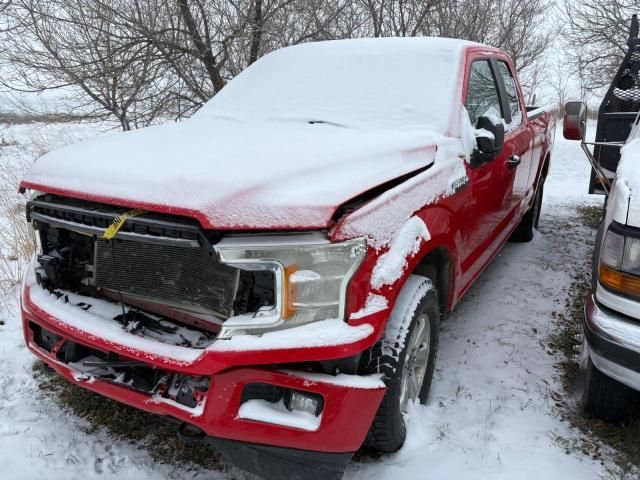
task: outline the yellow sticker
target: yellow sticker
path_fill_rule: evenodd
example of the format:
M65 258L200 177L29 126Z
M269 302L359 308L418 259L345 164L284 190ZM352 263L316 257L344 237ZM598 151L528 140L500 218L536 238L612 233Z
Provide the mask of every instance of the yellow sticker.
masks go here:
M111 224L105 231L103 235L103 239L109 240L116 236L116 235L128 218L131 218L145 213L145 211L141 209L133 209L118 216L114 218Z

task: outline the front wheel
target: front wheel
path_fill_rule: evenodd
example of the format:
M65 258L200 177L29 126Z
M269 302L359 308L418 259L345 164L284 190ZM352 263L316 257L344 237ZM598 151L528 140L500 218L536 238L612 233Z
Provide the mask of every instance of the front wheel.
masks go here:
M384 338L363 355L363 373L382 373L387 386L387 390L365 441L366 446L382 452L394 452L401 448L406 438L406 427L403 415L407 413L410 402L426 403L432 380L438 343L438 335L440 315L437 292L430 279L416 275L411 275L404 286L389 319Z

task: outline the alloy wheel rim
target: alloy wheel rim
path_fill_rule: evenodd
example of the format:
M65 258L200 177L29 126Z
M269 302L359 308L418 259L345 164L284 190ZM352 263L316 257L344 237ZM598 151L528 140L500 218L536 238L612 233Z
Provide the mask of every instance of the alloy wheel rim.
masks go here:
M415 402L419 397L428 364L430 351L430 339L431 335L429 317L424 313L416 318L416 324L408 341L403 368L401 383L400 403L401 411L406 413L409 403Z

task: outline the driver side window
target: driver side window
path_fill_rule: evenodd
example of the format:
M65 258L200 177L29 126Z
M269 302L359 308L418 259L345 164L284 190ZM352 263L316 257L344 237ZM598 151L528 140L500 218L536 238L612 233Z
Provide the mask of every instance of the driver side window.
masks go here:
M467 95L465 106L468 112L473 126L476 127L479 117L484 116L493 115L499 118L503 117L502 108L497 86L489 60L476 60L471 63Z

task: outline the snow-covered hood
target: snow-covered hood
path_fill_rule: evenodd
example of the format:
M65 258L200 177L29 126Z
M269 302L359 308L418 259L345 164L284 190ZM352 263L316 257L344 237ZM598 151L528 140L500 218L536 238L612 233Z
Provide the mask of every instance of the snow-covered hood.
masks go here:
M335 210L348 200L387 181L432 164L439 145L450 145L454 140L432 132L427 128L406 128L401 131L373 131L300 121L286 121L255 123L216 118L196 118L177 124L169 124L100 137L51 152L39 158L23 180L21 187L120 205L181 214L198 218L204 228L221 229L322 228L328 226Z

